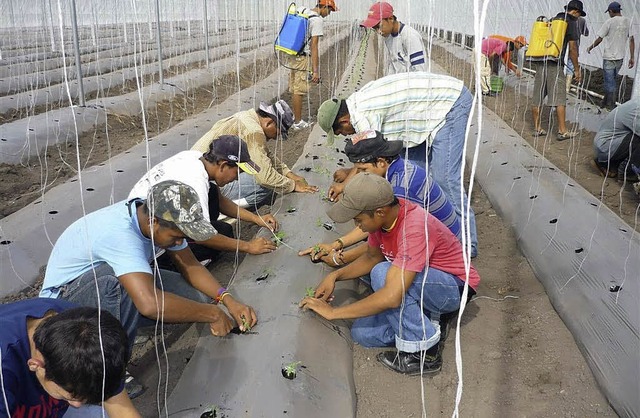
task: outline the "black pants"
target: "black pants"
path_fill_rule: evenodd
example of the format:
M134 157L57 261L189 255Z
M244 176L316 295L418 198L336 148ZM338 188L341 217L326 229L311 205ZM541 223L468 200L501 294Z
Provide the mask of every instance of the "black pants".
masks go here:
M232 225L222 221L217 220L220 214L219 207L219 190L217 185L210 183L209 196L209 212L211 223L218 233L230 238L234 238L234 233ZM214 249L195 243L191 239L187 239L190 248L197 259L201 261L209 259L213 261L218 258L222 251ZM166 252L158 258L158 264L160 268L175 271L177 270Z
M623 140L619 146L610 158L610 164L615 167L628 158L631 164L635 165L636 167L640 167L640 136L636 135L631 131Z

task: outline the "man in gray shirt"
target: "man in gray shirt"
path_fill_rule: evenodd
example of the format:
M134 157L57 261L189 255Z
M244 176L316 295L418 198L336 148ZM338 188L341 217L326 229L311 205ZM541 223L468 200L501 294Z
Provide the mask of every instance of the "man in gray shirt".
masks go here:
M603 176L616 177L618 172L617 167L623 163L626 172L633 170L638 176L640 172L640 100L631 100L619 106L606 117L594 139L594 163Z

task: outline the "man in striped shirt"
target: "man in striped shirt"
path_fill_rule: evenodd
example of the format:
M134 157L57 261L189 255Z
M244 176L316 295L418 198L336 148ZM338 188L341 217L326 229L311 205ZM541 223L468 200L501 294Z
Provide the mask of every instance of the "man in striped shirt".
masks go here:
M468 229L471 243L471 256L477 256L477 236L473 209L467 206L467 198L462 185L462 155L465 144L466 127L472 103L472 97L462 81L449 76L423 72L395 74L372 81L346 99L333 98L324 102L318 110L318 123L327 134L329 142L333 141L334 134L349 135L367 130L378 130L390 141L403 141L409 160L427 169L456 208L456 212L461 219L469 219ZM330 198L335 198L342 192L343 184L334 184L330 190Z
M426 55L425 50L420 33L411 27L397 20L392 6L386 2L379 2L372 5L368 13L368 17L361 24L361 26L374 29L383 37L389 56L389 64L386 71L386 75L415 71L426 71Z

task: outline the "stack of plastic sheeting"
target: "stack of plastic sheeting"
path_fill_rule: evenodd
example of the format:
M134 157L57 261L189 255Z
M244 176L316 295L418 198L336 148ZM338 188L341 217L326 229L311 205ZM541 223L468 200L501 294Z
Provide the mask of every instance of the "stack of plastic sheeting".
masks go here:
M573 335L606 397L621 417L640 417L640 310L638 302L640 294L640 235L599 201L540 155L494 114L485 109L476 178L500 215L513 227L520 247L538 278L542 282L553 305ZM468 158L473 156L474 140L469 140Z

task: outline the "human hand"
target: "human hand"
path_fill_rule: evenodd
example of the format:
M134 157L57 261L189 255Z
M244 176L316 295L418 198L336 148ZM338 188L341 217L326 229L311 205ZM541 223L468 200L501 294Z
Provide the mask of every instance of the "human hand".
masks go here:
M331 320L334 308L325 301L324 300L310 297L306 297L300 302L299 306L300 308L307 309L311 310L315 312L319 315L326 319Z
M301 251L297 254L300 256L310 255L311 260L314 261L320 260L324 256L329 254L333 248L331 244L320 243Z
M259 254L269 253L277 249L277 246L270 240L262 237L258 237L248 242L248 247L246 252L250 254L258 255Z
M335 288L335 284L336 280L333 274L333 272L325 277L322 281L316 288L314 295L315 298L318 298L329 302L333 300L333 293Z
M336 183L343 183L347 178L351 171L351 169L343 168L336 170L333 175L333 181Z
M574 75L573 79L575 80L576 84L579 84L581 80L581 72L579 67L574 69Z
M257 322L257 317L255 312L252 307L241 303L237 301L231 297L227 296L224 301L224 303L232 317L234 318L241 332L247 331L254 327Z
M277 232L277 231L279 227L278 223L276 219L273 215L270 214L266 214L259 217L259 221L258 225L263 226L264 226L273 232Z
M633 68L635 61L634 63L634 58L630 58L628 64L628 68Z
M222 310L216 306L210 305L214 310L214 320L209 324L212 335L220 337L226 336L231 330L234 326L231 318ZM229 296L226 297L229 298Z
M310 81L317 84L320 83L321 78L319 73L314 71L312 74Z
M327 196L331 202L334 202L338 200L344 189L344 183L333 183L329 189L328 192L328 196Z
M294 192L305 193L314 193L318 191L318 187L316 186L309 185L306 181L295 181L295 185Z
M518 70L517 69L515 73L516 77L520 78L522 76L522 72Z

